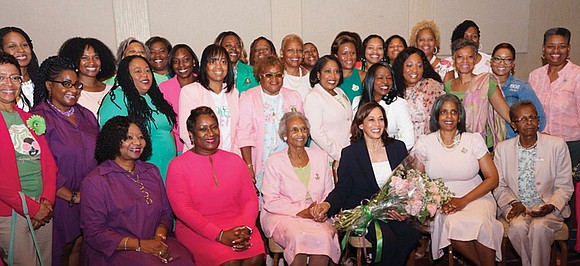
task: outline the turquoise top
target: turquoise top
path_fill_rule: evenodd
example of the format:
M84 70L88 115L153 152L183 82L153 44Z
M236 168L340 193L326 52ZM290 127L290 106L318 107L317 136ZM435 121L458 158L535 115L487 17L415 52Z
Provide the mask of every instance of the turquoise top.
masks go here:
M164 75L163 74L159 74L155 72L153 72L153 75L155 80L158 86L161 82L163 82L169 80L171 77L172 76L168 73Z
M152 112L153 120L148 125L151 139L151 143L147 143L147 145L152 145L152 156L148 161L158 167L161 173L163 181L165 182L166 175L169 162L175 157L177 153L174 139L172 133L172 127L164 113L162 113L153 105L151 97L147 94L143 95L149 107L154 111ZM128 111L125 98L124 93L120 87L118 87L105 96L98 114L99 116L99 123L101 127L112 117L121 115L124 116L128 115ZM115 96L115 101L111 100L111 95L113 92Z
M251 88L255 87L259 85L259 82L255 79L253 69L251 66L245 64L240 61L238 61L237 66L237 71L236 76L235 87L237 88L241 96L241 93Z
M351 76L343 78L343 82L339 87L344 91L348 98L351 104L353 103L353 99L358 96L362 95L363 87L362 82L360 78L360 74L358 69L353 69L353 72Z

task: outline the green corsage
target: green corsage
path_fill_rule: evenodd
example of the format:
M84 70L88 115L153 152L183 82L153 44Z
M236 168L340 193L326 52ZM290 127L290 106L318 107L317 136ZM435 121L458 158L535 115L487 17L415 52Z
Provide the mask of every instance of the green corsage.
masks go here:
M33 131L34 131L36 135L43 135L46 131L46 124L45 120L42 116L36 115L32 115L26 122L27 126Z

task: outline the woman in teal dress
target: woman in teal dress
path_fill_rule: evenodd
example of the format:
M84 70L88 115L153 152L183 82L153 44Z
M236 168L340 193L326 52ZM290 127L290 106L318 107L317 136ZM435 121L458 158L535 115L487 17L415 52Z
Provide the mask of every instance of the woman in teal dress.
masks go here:
M117 86L110 91L104 99L98 113L99 117L99 124L104 125L106 121L115 116L122 115L134 116L144 121L149 131L152 142L152 156L148 161L156 165L160 170L164 183L169 162L176 156L176 147L172 133L172 129L176 122L176 115L171 106L163 97L153 77L152 67L147 60L139 56L128 56L122 60L119 64L116 81Z

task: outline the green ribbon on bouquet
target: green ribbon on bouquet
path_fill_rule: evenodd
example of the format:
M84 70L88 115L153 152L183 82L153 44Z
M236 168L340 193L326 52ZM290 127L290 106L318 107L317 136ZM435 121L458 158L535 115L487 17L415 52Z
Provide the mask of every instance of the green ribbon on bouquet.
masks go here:
M381 229L378 220L382 221L387 222L386 220L374 217L371 212L366 205L361 205L361 209L365 215L365 219L362 226L354 229L354 234L364 237L367 232L367 228L372 221L375 228L376 240L375 255L374 262L377 263L381 261L382 252L383 246L383 238ZM349 238L353 230L348 230L341 242L341 249L345 250Z

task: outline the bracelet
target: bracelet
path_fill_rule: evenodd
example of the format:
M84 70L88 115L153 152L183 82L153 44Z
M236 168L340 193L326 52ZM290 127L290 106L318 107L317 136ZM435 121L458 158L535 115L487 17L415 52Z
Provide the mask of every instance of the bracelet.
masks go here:
M161 237L163 241L166 241L167 237L163 235L160 233L155 236L157 236Z
M513 208L516 203L520 203L520 202L516 200L513 200L508 204Z
M221 243L222 237L224 232L225 231L221 230L217 239L217 241Z
M247 166L249 169L253 169L253 164L252 163L248 163Z
M134 251L140 252L141 250L141 240L142 239L138 238L138 246L136 250Z
M72 207L74 204L75 198L76 200L77 193L76 191L72 191L72 195L70 200L69 203L69 207Z
M246 225L245 225L242 227L248 229L250 234L254 233L253 232L252 228Z
M127 244L129 237L125 237L124 240L124 249L126 252L127 248Z

